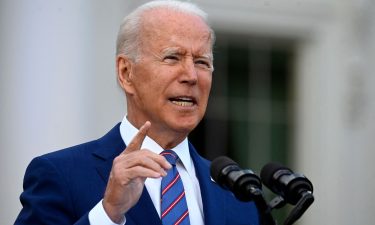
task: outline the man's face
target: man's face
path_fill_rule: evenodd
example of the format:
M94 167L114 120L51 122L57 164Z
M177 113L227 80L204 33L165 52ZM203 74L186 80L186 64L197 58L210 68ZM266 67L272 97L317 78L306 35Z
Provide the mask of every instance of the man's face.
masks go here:
M152 127L156 129L160 132L175 132L188 134L191 130L195 128L202 118L205 112L208 100L211 84L213 67L212 64L212 54L210 34L208 26L198 17L175 12L169 12L165 10L155 10L149 12L141 33L141 47L139 60L133 65L129 76L133 83L133 87L131 95L133 99L132 109L128 109L128 115L131 120L141 123L148 120L152 122Z

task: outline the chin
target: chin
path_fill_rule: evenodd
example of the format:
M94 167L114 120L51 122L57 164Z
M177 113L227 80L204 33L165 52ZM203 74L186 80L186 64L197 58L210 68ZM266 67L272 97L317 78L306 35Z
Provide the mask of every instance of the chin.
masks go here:
M175 129L176 130L180 133L185 133L187 134L191 132L197 126L200 121L201 120L194 119L196 120L184 120L178 119L180 120L175 121L174 125Z

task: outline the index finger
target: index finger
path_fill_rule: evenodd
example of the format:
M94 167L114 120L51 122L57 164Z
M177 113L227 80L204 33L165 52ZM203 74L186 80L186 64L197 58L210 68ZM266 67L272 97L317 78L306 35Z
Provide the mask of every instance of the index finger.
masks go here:
M146 121L144 125L140 128L138 132L131 141L128 145L126 149L126 152L130 152L135 151L140 149L145 138L151 125L152 124L148 121Z

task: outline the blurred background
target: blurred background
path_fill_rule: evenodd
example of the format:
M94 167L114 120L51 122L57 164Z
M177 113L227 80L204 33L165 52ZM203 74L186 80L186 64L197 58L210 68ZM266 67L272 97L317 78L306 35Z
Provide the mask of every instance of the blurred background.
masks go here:
M244 168L250 168L259 174L262 166L271 161L278 161L298 172L304 173L314 184L314 193L316 200L298 223L306 225L324 224L333 225L373 224L375 203L375 165L373 161L375 155L375 1L369 0L195 0L206 11L217 36L215 50L215 68L212 93L206 118L191 135L191 140L207 158L212 159L220 155L229 155ZM124 95L116 83L115 70L115 40L120 22L128 12L146 1L100 0L62 1L33 0L0 0L0 74L0 224L12 224L21 208L18 197L22 190L22 180L26 167L32 158L42 154L101 137L123 117L126 112Z

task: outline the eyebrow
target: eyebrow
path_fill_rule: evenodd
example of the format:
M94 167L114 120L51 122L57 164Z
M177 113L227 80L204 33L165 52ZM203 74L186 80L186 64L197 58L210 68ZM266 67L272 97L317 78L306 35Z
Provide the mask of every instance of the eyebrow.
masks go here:
M176 47L169 47L167 48L166 48L162 50L162 54L165 56L166 55L182 55L185 53L180 49L182 48ZM206 53L206 54L195 56L198 58L204 58L209 60L212 61L213 59L212 53Z
M177 54L181 54L181 49L177 47L170 47L163 49L162 52L163 55Z
M213 60L213 58L212 54L208 53L206 54L205 54L201 56L199 56L199 58L203 58L207 59L211 61Z

